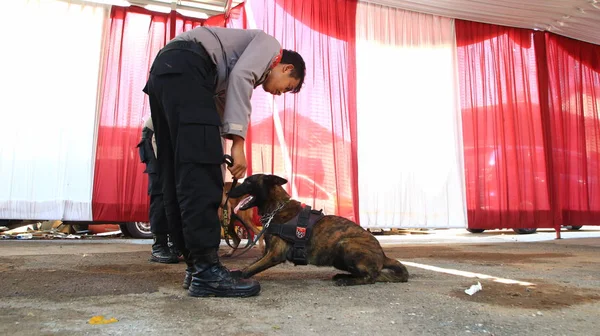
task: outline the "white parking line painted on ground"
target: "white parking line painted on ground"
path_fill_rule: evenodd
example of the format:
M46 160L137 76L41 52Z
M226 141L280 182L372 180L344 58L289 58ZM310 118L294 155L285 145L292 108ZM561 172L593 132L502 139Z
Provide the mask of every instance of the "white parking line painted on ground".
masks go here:
M473 278L492 280L496 282L507 284L516 284L524 286L535 286L535 284L527 282L516 280L501 278L489 275L483 274L444 268L428 265L406 261L398 260L405 265L443 273Z

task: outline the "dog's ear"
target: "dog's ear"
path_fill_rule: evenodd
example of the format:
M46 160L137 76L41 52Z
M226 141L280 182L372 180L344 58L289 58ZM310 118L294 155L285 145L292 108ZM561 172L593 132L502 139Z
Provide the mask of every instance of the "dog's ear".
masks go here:
M276 175L266 175L264 178L264 182L266 182L273 185L281 185L279 186L286 184L288 181L285 179Z

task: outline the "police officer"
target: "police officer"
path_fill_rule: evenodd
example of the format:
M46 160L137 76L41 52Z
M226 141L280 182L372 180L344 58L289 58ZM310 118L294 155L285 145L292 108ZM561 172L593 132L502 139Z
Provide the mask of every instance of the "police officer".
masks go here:
M148 193L150 196L149 216L150 226L154 241L151 252L151 261L162 263L178 263L179 261L177 252L169 246L170 230L164 207L163 198L162 186L159 180L158 170L156 156L156 145L152 121L149 117L144 124L141 140L138 146L139 153L141 161L147 166L144 172L148 174Z
M181 229L173 232L174 243L182 250L187 266L184 284L190 296L246 297L259 294L260 284L252 279L241 279L231 274L220 262L217 254L221 239L218 209L222 197L224 179L221 168L224 153L221 137L232 140L231 153L235 164L228 169L235 178L243 178L246 172L245 139L251 113L251 97L254 89L261 85L266 92L277 95L289 92L296 93L300 91L305 78L305 62L297 52L282 49L278 40L262 31L211 27L197 27L174 38L159 52L152 65L144 92L148 94L157 144L159 169L163 183L165 210L170 224Z

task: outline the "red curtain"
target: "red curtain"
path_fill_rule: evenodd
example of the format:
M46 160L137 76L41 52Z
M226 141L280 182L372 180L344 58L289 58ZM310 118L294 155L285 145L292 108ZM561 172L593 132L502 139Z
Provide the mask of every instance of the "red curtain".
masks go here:
M356 146L356 111L355 94L356 86L355 43L356 1L336 0L327 1L315 0L252 0L246 2L243 11L235 15L228 23L229 27L261 29L277 38L285 48L295 50L303 56L307 67L306 81L300 93L275 97L259 89L255 90L252 99L253 111L247 141L249 147L246 151L249 165L248 174L259 173L273 173L286 177L289 182L285 187L291 195L316 208L323 208L326 213L341 215L358 222L358 206Z
M287 187L292 195L315 207L356 220L358 219L356 143L355 64L354 58L356 1L337 0L333 1L265 0L248 2L233 9L226 22L229 27L262 29L278 38L284 47L296 50L302 54L307 64L307 75L302 92L297 95L288 94L281 97L274 97L258 89L254 91L252 120L248 135L249 174L261 172L281 174L289 179ZM185 20L179 15L154 13L135 7L122 8L114 6L111 15L110 36L107 48L106 67L101 86L102 90L101 111L96 158L92 207L95 221L147 221L148 198L146 193L147 181L136 149L144 119L149 115L148 101L142 91L152 59L160 49L175 34L202 24L200 20ZM206 25L222 25L225 21L221 16L206 20Z
M556 206L560 211L563 225L600 225L600 46L574 40L553 34L546 33L540 43L545 43L547 69L548 103L551 132L552 161L556 195Z
M458 48L459 76L461 99L468 220L469 227L479 229L552 227L553 223L548 188L548 167L546 163L545 139L538 87L536 56L533 40L533 31L465 21L456 20L456 35Z
M149 105L146 95L142 92L152 62L156 54L174 34L190 29L202 24L202 20L187 19L175 13L167 14L151 12L135 6L125 8L113 6L111 13L109 36L105 50L105 69L102 75L100 111L92 203L93 221L148 221L147 175L143 173L144 167L139 158L136 146L140 139L143 120L149 116Z

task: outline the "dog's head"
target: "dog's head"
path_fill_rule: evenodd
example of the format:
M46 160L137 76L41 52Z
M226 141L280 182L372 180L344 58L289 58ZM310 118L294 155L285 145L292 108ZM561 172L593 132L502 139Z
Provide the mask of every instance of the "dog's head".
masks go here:
M279 190L286 194L284 189L281 186L287 183L287 180L276 175L255 174L246 178L243 183L240 184L234 188L229 192L229 197L236 198L246 195L252 196L252 199L241 206L239 210L245 210L256 206L260 210L272 202L278 202L275 190Z

